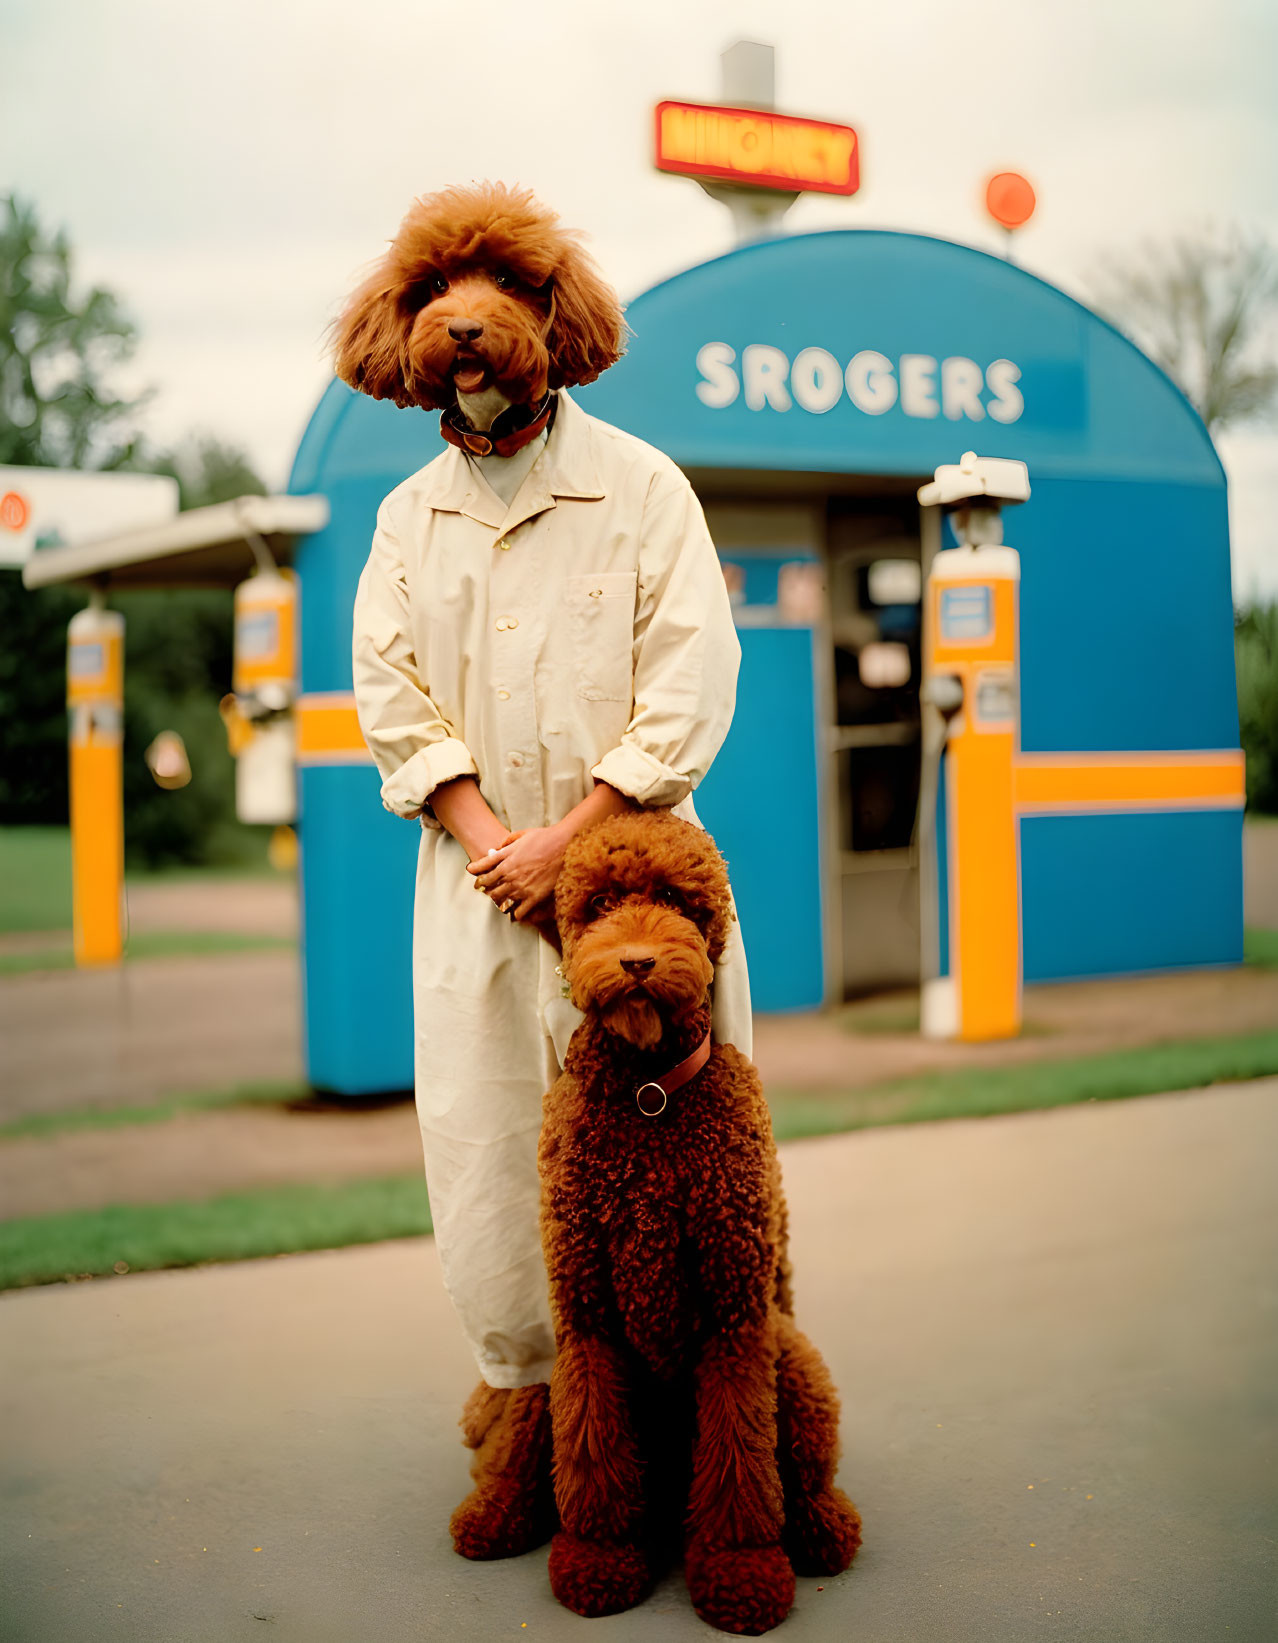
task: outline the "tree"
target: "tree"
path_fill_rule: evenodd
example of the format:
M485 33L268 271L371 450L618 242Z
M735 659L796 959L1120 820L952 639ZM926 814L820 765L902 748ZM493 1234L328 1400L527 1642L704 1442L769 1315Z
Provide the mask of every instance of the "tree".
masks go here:
M265 490L244 452L206 433L164 454L147 451L129 421L145 400L114 394L106 379L132 352L136 334L112 293L96 288L81 298L72 293L71 253L65 234L45 235L32 205L0 196L0 463L93 469L127 467L176 476L184 509ZM124 788L129 856L148 862L207 860L232 823L234 774L216 704L231 684L232 595L227 590L124 593L112 601L126 616ZM85 601L81 588L24 589L17 570L0 569L0 825L64 824L67 817L65 658L67 621ZM143 751L159 729L178 729L190 751L194 779L188 788L170 792L158 789L144 763Z
M181 510L210 505L248 495L266 495L266 487L242 449L206 433L190 438L174 449L145 463L149 471L166 474L178 481Z
M1246 786L1248 809L1278 815L1278 603L1256 606L1235 618L1235 652L1241 741L1246 753Z
M1272 245L1261 236L1234 229L1222 234L1147 243L1133 258L1106 258L1090 281L1096 307L1155 360L1179 384L1214 434L1230 425L1264 415L1278 402L1278 365L1271 322L1278 311L1278 258Z
M13 195L0 196L0 464L106 469L130 465L137 454L137 436L129 422L147 396L130 399L113 392L106 379L132 356L137 333L111 292L97 286L82 295L72 292L72 254L64 231L49 236L40 226L34 206Z

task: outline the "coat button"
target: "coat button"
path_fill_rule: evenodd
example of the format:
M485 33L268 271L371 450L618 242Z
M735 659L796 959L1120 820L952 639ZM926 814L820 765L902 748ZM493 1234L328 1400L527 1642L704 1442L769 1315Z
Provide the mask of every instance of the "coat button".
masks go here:
M506 619L507 628L512 630L518 627L519 623L516 617L511 616Z
M499 689L496 694L499 700L505 701L510 699L510 692L504 689Z
M517 753L512 753L509 757L509 764L513 767L517 768L522 767L524 761L523 756Z

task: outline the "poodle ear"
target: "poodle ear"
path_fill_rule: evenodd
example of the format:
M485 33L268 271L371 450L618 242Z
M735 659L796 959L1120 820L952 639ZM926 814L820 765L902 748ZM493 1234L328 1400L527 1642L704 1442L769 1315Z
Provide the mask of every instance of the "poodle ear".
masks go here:
M376 399L389 399L402 408L413 403L404 380L403 357L416 312L412 288L405 286L386 258L352 297L334 325L335 371L350 386Z
M575 245L568 248L554 276L552 321L547 343L550 356L549 386L553 389L578 386L591 382L620 358L624 351L627 331L619 299L585 252Z

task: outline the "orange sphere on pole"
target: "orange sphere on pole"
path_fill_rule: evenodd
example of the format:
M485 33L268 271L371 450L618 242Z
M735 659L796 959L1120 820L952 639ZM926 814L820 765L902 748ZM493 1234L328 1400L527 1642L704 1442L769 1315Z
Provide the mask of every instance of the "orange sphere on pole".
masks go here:
M1027 179L1018 173L1006 172L991 176L986 187L985 200L987 212L995 222L1010 232L1024 225L1031 218L1036 206L1035 192Z

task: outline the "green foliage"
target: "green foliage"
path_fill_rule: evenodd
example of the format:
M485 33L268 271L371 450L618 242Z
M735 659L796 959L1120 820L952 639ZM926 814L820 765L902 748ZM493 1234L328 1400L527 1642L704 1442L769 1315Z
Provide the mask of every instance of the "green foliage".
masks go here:
M81 296L72 290L72 257L65 233L46 234L31 204L3 195L0 208L0 463L88 469L131 467L177 477L184 509L266 490L244 452L209 435L197 436L167 454L147 454L127 422L145 401L117 396L106 379L132 353L136 333L110 292L96 288ZM209 862L233 819L234 768L216 706L231 684L232 600L228 591L125 594L113 602L126 616L124 791L128 860L151 865ZM15 570L0 571L0 826L64 824L68 815L65 686L66 624L86 600L81 590L60 588L27 591ZM176 730L186 744L194 778L186 789L159 790L144 763L144 751L160 730Z
M131 862L155 866L210 861L210 841L234 818L234 766L216 704L231 687L232 595L228 590L135 592L121 595L112 601L125 617L124 801L126 857ZM145 750L161 730L175 730L185 742L193 780L183 788L165 791L157 787L145 762Z
M237 499L244 495L266 495L266 488L243 450L208 434L195 437L148 463L148 471L166 474L178 481L181 511Z
M22 586L20 570L0 566L0 826L65 824L68 815L67 722L65 703L66 628L71 616L86 603L82 590L61 587L30 591Z
M134 460L138 443L130 421L145 399L120 397L108 386L107 376L132 355L137 333L111 292L95 286L84 294L72 291L72 253L63 231L50 236L40 225L34 207L13 195L0 196L0 464L101 469L122 467Z
M1248 809L1259 813L1278 814L1278 601L1265 606L1258 606L1237 616L1235 630L1235 650L1240 736L1246 759L1246 788Z
M126 618L124 793L127 859L147 865L209 862L213 843L234 817L234 769L216 704L231 686L232 594L227 590L128 593L113 601ZM65 825L68 813L65 683L66 627L71 615L86 603L83 590L60 588L26 590L15 570L0 571L0 710L0 826ZM186 743L193 775L189 786L170 792L156 787L143 755L158 731L176 729Z
M1152 357L1180 386L1212 432L1265 415L1278 399L1278 365L1273 356L1271 320L1278 300L1278 259L1268 239L1236 229L1220 234L1207 232L1162 243L1147 243L1139 253L1108 257L1091 279L1096 307Z

